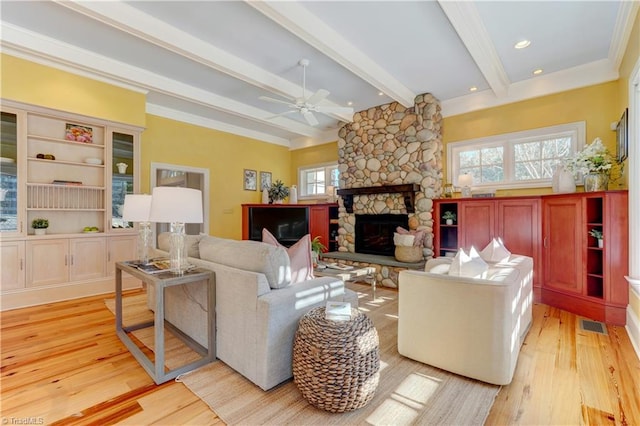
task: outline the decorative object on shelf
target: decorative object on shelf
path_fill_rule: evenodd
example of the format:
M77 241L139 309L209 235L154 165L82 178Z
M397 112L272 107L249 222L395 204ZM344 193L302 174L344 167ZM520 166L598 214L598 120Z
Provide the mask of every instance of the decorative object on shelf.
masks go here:
M250 190L254 191L257 190L257 171L255 170L248 169L244 169L243 173L244 185L244 190Z
M322 252L327 250L327 247L322 244L320 240L322 238L319 236L315 236L311 242L312 258L313 266L316 267L318 266L318 262L320 258Z
M66 126L65 139L71 141L87 143L92 143L93 129L89 127L73 124L67 123Z
M453 185L450 183L448 183L443 186L443 194L444 198L453 198L453 194L454 190Z
M151 244L151 225L149 219L151 206L152 196L147 194L125 194L124 205L122 215L123 220L129 222L139 222L138 243L138 258L141 263L145 264L149 263L149 248Z
M98 165L102 165L102 160L98 158L88 157L90 158L85 158L84 162L87 164ZM125 166L125 170L126 172L126 168Z
M554 187L553 192L558 193L571 193L576 192L576 188L574 175L565 166L560 164L556 166L556 170L553 178L555 184L555 180L557 177L557 187Z
M125 174L128 167L129 166L125 163L117 163L116 166L118 168L118 172L121 174Z
M262 204L269 204L269 189L265 187L265 188L262 189Z
M55 156L51 154L46 154L38 153L36 156L36 158L41 159L51 160L55 160Z
M589 234L593 237L597 239L597 243L599 248L603 248L603 232L598 229L594 228L590 230Z
M461 188L461 193L462 197L466 198L471 197L471 186L473 183L473 176L469 174L463 174L458 176L458 184Z
M33 218L31 225L34 230L35 235L42 235L46 234L46 230L49 226L49 222L48 219L42 218L35 218L34 220Z
M152 197L149 221L160 223L171 223L170 250L170 258L171 272L177 275L182 275L189 267L187 260L187 254L185 248L185 223L202 223L203 219L202 194L200 190L188 188L176 187L155 187L152 193Z
M296 185L292 185L290 191L289 200L289 204L297 204L297 189Z
M271 201L275 204L281 204L284 199L289 195L289 188L285 186L281 180L276 180L271 186L269 190L269 196Z
M85 226L83 229L83 233L96 233L100 232L98 227L92 226Z
M453 225L453 223L456 219L456 215L455 213L450 211L445 211L442 217L443 220L445 220L446 225Z
M272 174L271 172L261 171L260 174L260 189L262 190L266 188L267 190L271 187L272 181Z
M603 144L600 138L596 138L592 143L588 145L581 151L567 161L566 166L573 174L582 173L584 176L584 188L585 192L601 191L607 190L610 176L614 166L621 166L608 150ZM622 172L620 167L620 174Z

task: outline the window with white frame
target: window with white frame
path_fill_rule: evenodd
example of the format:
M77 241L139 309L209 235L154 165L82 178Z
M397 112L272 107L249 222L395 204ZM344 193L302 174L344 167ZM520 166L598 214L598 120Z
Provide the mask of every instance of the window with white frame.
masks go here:
M448 181L458 185L458 175L469 174L473 176L473 187L498 189L513 188L542 187L551 185L555 165L582 149L585 143L585 121L561 125L464 141L447 143L447 159Z
M300 197L307 197L324 196L326 193L326 186L333 186L337 188L339 185L339 178L338 163L326 163L324 164L320 164L301 167L298 170L299 194Z

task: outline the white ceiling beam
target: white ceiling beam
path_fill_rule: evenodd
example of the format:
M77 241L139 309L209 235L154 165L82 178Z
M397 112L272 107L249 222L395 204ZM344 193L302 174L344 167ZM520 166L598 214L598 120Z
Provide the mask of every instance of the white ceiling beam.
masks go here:
M273 116L272 112L253 107L219 95L170 79L140 68L102 56L90 51L86 50L28 31L5 22L0 21L2 28L2 46L17 51L21 51L23 55L43 58L54 64L60 64L67 70L75 70L83 75L94 75L95 79L109 79L129 85L151 90L244 118L270 125L301 136L314 137L321 133L320 130L293 120L281 117L271 120L265 118Z
M302 40L347 69L405 107L414 107L414 100L417 95L361 51L354 46L345 38L300 4L288 1L279 1L273 2L249 0L245 0L247 4L251 6Z
M441 7L486 80L497 97L503 97L507 96L510 83L501 61L485 27L477 9L474 3L470 1L454 1L438 0Z
M53 0L58 4L141 39L193 61L231 76L254 86L283 97L294 98L299 98L303 91L302 87L208 43L120 1L94 2L61 0ZM327 114L339 120L351 121L353 117L348 114ZM327 99L323 102L324 106L341 106ZM309 97L314 94L309 92Z

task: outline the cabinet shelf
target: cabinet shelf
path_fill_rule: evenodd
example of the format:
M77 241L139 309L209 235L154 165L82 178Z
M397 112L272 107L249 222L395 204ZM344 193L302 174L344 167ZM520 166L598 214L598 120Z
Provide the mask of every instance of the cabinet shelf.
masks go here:
M69 185L39 184L27 183L27 210L65 210L88 211L105 211L104 187L96 187L80 185Z
M78 166L88 167L95 168L105 168L104 164L92 164L81 162L61 160L50 160L30 157L26 159L29 161L40 162L51 164L60 164Z
M38 135L30 134L26 137L31 140L37 140L51 142L55 143L72 145L90 147L100 149L104 149L104 145L92 143L87 143L74 141L70 141L65 139L56 138Z

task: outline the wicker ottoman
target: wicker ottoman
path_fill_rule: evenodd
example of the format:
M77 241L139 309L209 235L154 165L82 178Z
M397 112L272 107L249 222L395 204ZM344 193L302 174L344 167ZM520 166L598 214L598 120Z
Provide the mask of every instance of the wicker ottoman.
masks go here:
M325 319L325 307L313 309L303 316L299 323L294 342L293 353L293 371L294 381L304 397L315 407L332 412L343 412L357 409L366 405L372 398L378 385L380 364L378 335L371 320L364 314L356 309L351 310L351 319L347 321L335 321Z

